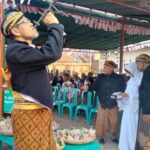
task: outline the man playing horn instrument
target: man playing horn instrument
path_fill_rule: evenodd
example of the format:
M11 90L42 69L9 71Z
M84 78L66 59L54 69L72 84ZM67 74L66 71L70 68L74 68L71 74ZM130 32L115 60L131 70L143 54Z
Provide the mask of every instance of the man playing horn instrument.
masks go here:
M53 104L52 89L49 80L49 76L46 67L47 65L56 61L61 57L63 48L63 32L64 30L62 25L60 25L58 20L52 12L48 12L43 19L43 23L47 26L48 34L48 38L46 42L40 48L36 47L32 44L32 40L38 37L39 34L37 30L33 25L30 20L26 18L22 12L10 12L3 21L1 26L2 32L4 36L9 37L6 53L6 59L8 68L11 74L11 84L13 91L15 102L14 108L12 112L12 120L13 130L15 142L15 150L32 150L36 149L45 150L56 150L56 145L53 137L52 126L52 110Z

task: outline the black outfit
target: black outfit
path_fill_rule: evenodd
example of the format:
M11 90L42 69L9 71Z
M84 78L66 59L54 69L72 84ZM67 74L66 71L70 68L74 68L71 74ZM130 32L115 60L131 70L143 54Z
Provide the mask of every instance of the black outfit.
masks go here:
M125 89L125 82L122 76L117 74L113 72L111 75L101 74L98 75L95 81L93 86L93 90L97 91L96 92L96 94L99 98L101 106L103 109L107 109L105 108L111 109L117 106L117 103L115 99L111 99L111 95L115 92L123 92Z
M58 80L57 76L54 76L54 77L51 84L53 86L57 86Z
M94 82L94 78L92 77L87 77L87 80L90 81L90 82L92 86Z
M146 116L150 121L150 65L144 70L143 74L143 78L139 89L139 94L140 108L139 123L138 128L137 141L135 150L144 150L146 147L147 149L148 150L150 149L150 145L148 144L150 141L150 122L145 122L144 119Z
M142 114L146 114L150 115L150 65L144 70L143 75L143 77L140 87L139 93L140 107L142 110Z
M13 90L30 96L34 98L39 102L45 106L52 108L53 104L52 99L53 101L52 89L50 84L50 80L49 76L47 72L46 65L47 65L54 62L60 58L62 54L63 46L63 26L59 24L52 24L48 26L48 40L43 44L41 48L34 48L28 45L27 43L14 40L11 40L8 44L6 54L6 59L8 67L11 73L11 81Z

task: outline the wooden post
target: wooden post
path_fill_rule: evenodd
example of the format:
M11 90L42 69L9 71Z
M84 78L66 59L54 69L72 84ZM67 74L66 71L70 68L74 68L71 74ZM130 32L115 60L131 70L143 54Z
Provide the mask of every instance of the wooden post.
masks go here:
M0 34L0 69L3 67L3 37L1 33ZM2 103L3 105L2 98L2 89L0 88L0 117L2 117ZM1 24L3 17L3 3L0 3L0 24ZM2 85L2 74L0 70L0 86Z

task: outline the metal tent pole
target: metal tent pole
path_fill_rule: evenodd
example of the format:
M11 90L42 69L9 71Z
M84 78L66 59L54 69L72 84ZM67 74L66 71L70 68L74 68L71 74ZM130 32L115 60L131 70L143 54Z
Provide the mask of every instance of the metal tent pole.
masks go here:
M83 13L81 14L85 13L85 14L90 16L94 15L92 16L102 17L118 21L120 21L123 16L121 15L110 13L103 11L98 10L85 7L74 4L70 4L62 2L56 2L55 5L66 11L66 9L71 10L73 10L78 13ZM125 19L126 23L131 24L140 24L140 22L143 27L143 22L146 26L147 25L150 23L146 20L141 20L133 18L128 17L124 17L124 21ZM110 0L112 1L114 0ZM139 1L141 0L137 0Z
M120 54L120 64L119 73L121 74L123 70L123 55L124 51L125 39L125 35L124 26L125 22L124 17L122 21L122 26L121 37L121 41Z
M103 11L92 9L76 5L59 2L56 2L55 5L62 8L67 9L72 9L70 10L74 9L78 12L87 13L85 14L95 15L103 17L112 19L117 20L121 18L122 16L110 13L107 13Z

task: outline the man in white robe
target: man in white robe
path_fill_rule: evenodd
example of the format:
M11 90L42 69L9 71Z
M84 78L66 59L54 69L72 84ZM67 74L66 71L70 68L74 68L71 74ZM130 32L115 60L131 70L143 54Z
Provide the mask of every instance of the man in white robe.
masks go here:
M137 132L138 121L139 105L139 87L142 79L143 73L137 70L136 65L136 63L131 63L125 67L125 69L131 76L129 81L128 81L125 93L121 93L118 95L122 96L122 100L118 100L118 105L121 111L122 109L123 111L123 115L121 125L121 129L119 143L119 150L134 150L135 148Z

